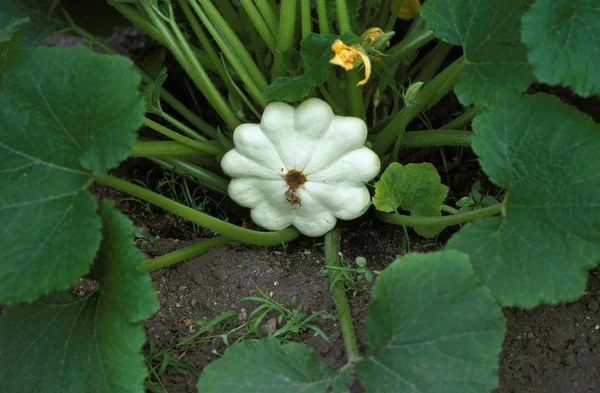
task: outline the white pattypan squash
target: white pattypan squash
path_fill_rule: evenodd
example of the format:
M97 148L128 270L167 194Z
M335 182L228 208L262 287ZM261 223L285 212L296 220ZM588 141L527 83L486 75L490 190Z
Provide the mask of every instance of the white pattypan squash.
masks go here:
M316 237L324 234L334 228L337 218L348 220L359 217L370 200L370 195L364 183L374 178L380 172L380 160L374 152L364 146L367 136L367 126L360 118L336 116L329 105L321 100L313 98L307 100L295 109L287 104L278 102L269 104L265 109L260 124L242 124L235 129L233 136L235 148L224 155L221 162L224 172L232 178L228 191L231 198L240 205L250 208L253 222L269 230L282 230L293 224L303 235Z

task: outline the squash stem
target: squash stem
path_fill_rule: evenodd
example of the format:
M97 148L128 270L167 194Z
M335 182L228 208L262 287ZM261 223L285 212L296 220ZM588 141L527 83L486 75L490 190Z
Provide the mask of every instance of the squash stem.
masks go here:
M408 125L417 115L435 104L446 94L451 90L456 83L463 70L466 69L469 63L463 56L461 56L422 88L413 104L405 107L393 117L390 123L378 136L372 148L378 155L382 156L392 144L396 138L397 133L401 129L403 124Z
M279 77L285 76L287 72L288 62L286 61L288 52L293 49L296 22L297 6L297 0L282 0L280 9L279 32L277 36L277 50L274 54L275 56L274 65L272 71L272 79Z
M262 232L243 228L226 222L174 201L149 190L126 181L109 175L95 176L94 180L121 191L144 200L197 224L231 239L254 245L266 246L279 245L283 242L288 242L297 238L301 234L294 228L289 228L281 231L269 232Z
M356 363L360 358L356 336L349 304L346 294L346 290L342 280L336 280L336 269L340 267L340 241L341 235L339 229L333 229L325 235L325 253L326 265L328 269L328 276L331 283L333 283L331 290L336 306L336 312L342 333L343 339L345 346L348 363Z
M213 248L226 245L231 242L231 239L221 236L217 236L217 237L209 239L173 252L160 256L149 261L138 269L142 272L146 273L170 266L205 253Z
M377 212L377 216L383 221L390 224L413 227L417 226L422 227L429 227L450 226L457 225L473 221L482 218L496 215L501 213L503 214L505 208L503 203L488 207L467 212L462 212L452 215L436 217L410 216L400 214L396 212L390 213Z
M472 131L452 130L432 130L430 131L424 130L422 131L409 131L405 132L401 141L400 148L404 149L437 146L463 146L470 147L471 145Z

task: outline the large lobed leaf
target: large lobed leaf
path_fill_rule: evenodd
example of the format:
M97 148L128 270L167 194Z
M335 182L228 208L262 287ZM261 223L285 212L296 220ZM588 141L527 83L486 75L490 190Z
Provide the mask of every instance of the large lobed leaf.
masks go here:
M39 46L42 40L56 30L65 26L64 22L56 16L60 1L58 0L2 0L0 3L0 29L3 29L14 21L19 20L27 19L31 22L20 27L24 35L22 45L25 47L35 47ZM2 38L0 36L0 43Z
M531 96L505 96L476 117L473 123L473 149L479 157L482 168L496 185L506 188L504 217L487 218L465 226L449 240L447 247L468 253L475 270L499 301L506 306L532 307L542 303L556 303L576 299L584 293L588 270L596 266L600 259L600 127L592 119L554 97L542 94Z
M436 36L445 41L463 47L465 59L469 62L469 67L459 78L455 91L461 103L465 105L487 103L499 94L524 91L533 80L532 70L527 61L525 46L521 42L520 35L521 17L533 0L428 0L419 11L425 20L428 28L432 30Z
M347 392L344 382L345 376L329 368L308 348L302 344L294 343L280 344L277 339L270 338L257 341L245 341L235 345L226 351L223 357L206 366L198 382L198 391L204 393L252 393L256 392L267 393L340 393Z
M425 254L410 254L393 262L380 276L375 286L367 320L368 354L358 365L358 374L367 393L487 393L498 384L498 358L502 345L505 330L502 312L487 288L483 286L475 274L466 255L455 251L447 251Z
M66 292L51 294L38 303L9 306L6 316L0 317L0 376L3 391L9 392L30 393L88 392L142 393L146 371L143 358L140 352L145 339L143 328L136 322L150 317L158 308L158 301L148 275L137 271L144 263L144 257L133 245L133 227L130 221L106 202L101 209L103 232L102 250L94 266L94 273L99 283L99 288L96 292L78 298Z
M410 164L403 166L398 163L391 163L375 185L375 194L372 200L377 210L388 212L396 211L399 207L410 211L412 216L440 216L442 205L447 196L448 188L442 184L440 177L435 167L431 163ZM415 231L424 237L433 237L445 227L434 228L426 227L415 227Z
M486 393L497 384L498 377L496 371L505 329L501 310L488 289L484 287L474 273L466 255L454 250L427 254L411 254L395 261L381 274L374 289L372 302L367 320L367 332L370 348L368 354L357 365L359 378L368 393ZM350 367L337 372L329 369L305 346L294 343L282 345L274 338L258 341L248 341L232 346L222 357L205 368L198 382L198 391L202 393L256 392L291 393L309 392L319 393L348 391L345 385Z
M596 0L537 0L523 17L522 40L528 47L528 58L533 67L536 77L542 82L550 84L563 84L573 89L576 93L586 97L592 95L600 93L600 39L600 2Z
M0 221L2 225L0 240L0 302L9 303L35 300L42 294L68 287L89 270L100 245L100 220L96 213L97 204L94 197L84 189L94 174L102 174L129 155L144 113L143 100L139 93L140 78L133 68L130 60L120 57L98 55L83 47L73 48L43 48L19 51L10 57L7 70L0 72L0 172L2 179L0 190Z

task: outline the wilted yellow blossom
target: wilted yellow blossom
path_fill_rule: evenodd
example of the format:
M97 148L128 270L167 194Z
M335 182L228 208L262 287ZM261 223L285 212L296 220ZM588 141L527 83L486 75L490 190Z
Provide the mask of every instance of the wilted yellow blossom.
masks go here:
M362 35L362 37L365 42L365 43L369 43L374 42L377 38L383 34L384 34L384 32L381 28L377 27L373 27L366 30Z
M398 18L405 20L410 20L417 16L419 12L421 5L421 0L403 0L402 4L398 13Z
M371 73L371 62L367 55L363 52L361 47L352 47L345 44L339 39L332 44L331 48L335 55L330 61L331 64L342 66L347 71L354 69L354 63L358 61L364 63L365 71L365 78L358 83L358 85L363 85L367 83Z

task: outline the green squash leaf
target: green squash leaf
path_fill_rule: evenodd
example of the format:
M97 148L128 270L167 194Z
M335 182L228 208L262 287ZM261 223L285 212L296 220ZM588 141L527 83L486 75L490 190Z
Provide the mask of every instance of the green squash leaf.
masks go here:
M37 393L42 391L46 393L75 392L102 393L106 392L143 393L143 382L147 373L141 351L145 338L143 328L136 322L150 317L158 308L158 300L152 286L149 276L138 271L144 263L144 257L135 247L133 241L133 224L120 213L105 203L101 209L103 232L102 250L94 266L94 272L100 286L96 292L80 297L76 297L66 292L55 293L34 304L20 304L9 307L6 315L0 318L0 347L2 351L2 365L0 372L3 389L8 392Z
M375 194L373 198L373 203L378 211L391 212L400 208L408 210L415 216L440 216L442 205L447 196L448 188L442 184L440 177L435 167L431 163L411 164L404 166L398 163L391 163L375 185ZM426 227L414 227L415 231L424 237L433 237L445 227L438 228Z
M205 367L198 381L198 391L204 393L253 393L257 392L266 393L342 393L347 392L345 381L349 375L341 375L336 371L329 369L309 348L302 344L294 343L281 344L274 337L256 341L245 341L237 344L228 349L222 357Z
M367 319L367 334L369 345L367 356L358 365L358 374L367 393L385 392L454 393L487 393L498 384L497 367L505 331L503 314L487 288L483 286L474 273L466 255L455 251L446 251L426 254L409 254L393 262L379 277L373 291L373 298Z
M312 33L302 38L301 49L301 54L306 64L310 66L309 70L303 74L298 76L282 77L276 78L270 86L264 91L263 95L264 99L271 101L280 101L293 102L298 101L305 97L309 94L311 88L322 84L327 80L331 66L328 62L334 57L330 47L337 38L335 35L320 35Z
M504 217L486 218L465 226L449 240L447 247L468 253L475 270L503 306L533 307L541 303L557 303L576 299L584 293L587 277L587 270L597 266L600 256L600 126L587 116L551 96L538 94L533 96L510 96L504 97L478 115L474 121L473 149L479 157L482 168L496 185L506 188Z
M0 28L3 28L18 19L29 18L30 22L20 28L24 34L24 38L22 42L22 46L27 47L35 47L39 46L42 40L54 31L66 26L65 22L56 16L59 4L59 0L2 0L0 3Z
M535 75L541 82L554 85L559 84L565 85L571 88L578 94L586 97L600 93L600 25L600 3L596 0L537 0L523 17L522 40L528 47L528 58L533 67Z
M521 42L520 31L521 17L533 0L428 0L421 9L419 14L425 19L427 27L433 31L437 37L452 44L462 46L465 58L470 64L459 78L455 91L462 105L483 104L490 101L497 95L510 92L523 92L533 80L532 70L527 61L525 46Z
M0 244L0 302L34 301L42 294L68 287L89 270L100 244L100 219L96 214L97 204L95 198L84 189L94 174L104 173L129 155L144 113L143 101L139 91L140 78L133 68L130 60L120 57L98 55L83 47L71 48L43 48L20 51L10 58L8 68L0 74L3 81L0 94L0 171L4 180L0 191L0 220L2 227Z

